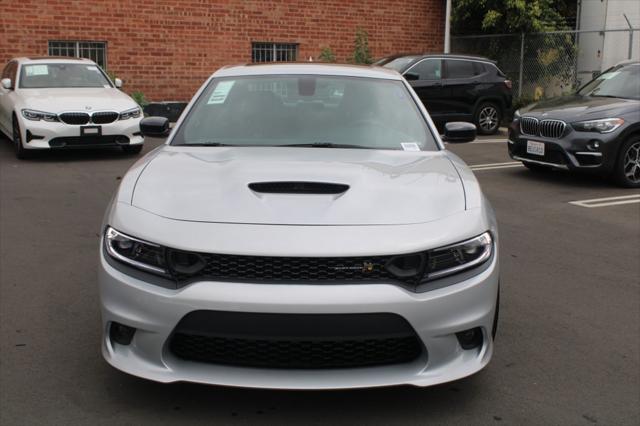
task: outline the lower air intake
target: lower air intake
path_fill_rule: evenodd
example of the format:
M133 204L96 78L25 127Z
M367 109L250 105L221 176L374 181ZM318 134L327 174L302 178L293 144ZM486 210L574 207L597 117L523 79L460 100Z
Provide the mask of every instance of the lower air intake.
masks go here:
M413 361L423 353L422 346L412 327L400 316L388 313L362 314L275 314L208 311L195 311L184 317L174 331L169 344L170 351L176 356L185 360L233 366L286 369L324 369L365 367L405 363Z

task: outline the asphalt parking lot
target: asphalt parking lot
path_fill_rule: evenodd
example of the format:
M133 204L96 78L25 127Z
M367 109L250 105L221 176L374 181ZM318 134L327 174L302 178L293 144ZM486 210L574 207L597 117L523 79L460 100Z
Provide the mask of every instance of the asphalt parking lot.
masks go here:
M109 367L100 356L100 330L96 276L98 234L103 212L123 173L138 157L115 151L53 152L28 161L15 160L9 141L0 139L0 425L66 424L225 424L229 423L304 424L394 424L467 425L472 424L617 425L638 424L640 413L640 208L640 190L624 190L598 178L557 172L534 174L508 158L504 137L494 137L449 147L472 166L497 214L501 233L502 301L496 351L491 364L477 375L461 381L430 388L401 387L350 391L297 392L241 389L187 384L162 385L128 376ZM161 142L148 141L145 152Z

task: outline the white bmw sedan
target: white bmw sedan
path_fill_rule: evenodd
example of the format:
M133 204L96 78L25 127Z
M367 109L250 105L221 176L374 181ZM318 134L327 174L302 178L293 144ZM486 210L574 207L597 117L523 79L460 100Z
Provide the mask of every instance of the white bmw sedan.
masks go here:
M99 280L103 323L102 354L111 365L127 373L161 382L185 381L247 387L303 389L351 388L405 384L427 386L462 378L481 370L491 358L498 313L498 236L494 214L471 171L458 157L447 151L420 100L400 74L383 68L310 64L232 66L215 72L194 97L165 143L128 170L105 215L100 252ZM449 123L444 137L454 143L475 139L475 126L465 123ZM144 135L167 136L167 119L150 116L140 123Z
M13 141L17 157L22 159L37 150L69 148L83 148L120 146L126 153L140 153L144 141L139 128L142 111L133 99L118 89L123 83L117 78L114 84L95 63L87 59L42 57L38 58L17 58L10 61L3 70L0 88L0 131Z

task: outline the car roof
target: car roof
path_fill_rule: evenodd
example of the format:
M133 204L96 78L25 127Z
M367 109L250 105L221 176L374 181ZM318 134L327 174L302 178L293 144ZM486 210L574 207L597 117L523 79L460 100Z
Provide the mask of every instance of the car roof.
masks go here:
M359 77L373 78L393 80L402 80L401 75L394 70L376 66L367 66L343 64L333 64L309 62L292 63L246 64L227 66L216 71L212 76L216 78L221 77L255 76L262 75L317 75L336 76Z
M21 64L34 63L48 63L52 62L61 63L87 63L94 64L94 62L88 59L84 58L79 58L64 56L33 56L31 57L23 57L13 58L12 60L17 62Z

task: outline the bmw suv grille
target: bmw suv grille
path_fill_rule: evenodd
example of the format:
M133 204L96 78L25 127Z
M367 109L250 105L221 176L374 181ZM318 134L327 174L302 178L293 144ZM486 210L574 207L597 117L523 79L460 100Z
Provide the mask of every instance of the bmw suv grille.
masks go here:
M563 136L567 124L564 121L551 119L547 119L540 121L536 118L532 117L522 117L520 120L520 129L522 134L526 135L539 136L557 139Z

